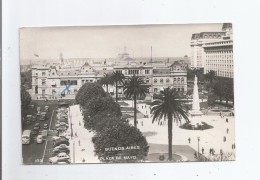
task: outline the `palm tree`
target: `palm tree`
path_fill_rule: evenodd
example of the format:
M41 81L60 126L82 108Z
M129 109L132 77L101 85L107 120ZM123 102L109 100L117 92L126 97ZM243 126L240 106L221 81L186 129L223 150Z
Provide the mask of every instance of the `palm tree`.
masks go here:
M126 82L124 89L125 89L124 93L127 98L129 98L133 97L134 103L134 126L137 127L137 112L136 105L137 97L145 97L148 92L148 89L143 80L141 77L137 76L133 75L135 76L130 77Z
M153 123L158 120L158 124L162 123L162 120L164 120L168 119L168 145L169 161L173 160L172 159L172 131L173 121L178 123L183 118L187 121L189 121L187 111L180 100L178 100L178 94L173 89L165 88L162 94L162 98L153 102L152 103L152 107L151 111L153 114L153 118L152 123Z
M105 74L104 77L103 76L100 80L100 83L101 85L105 85L106 87L106 92L108 92L108 86L111 84L113 84L111 77L111 74Z
M117 71L115 72L113 72L112 76L111 74L111 79L113 83L114 85L115 83L116 89L116 102L118 102L118 85L120 84L124 84L124 82L125 76L121 73L123 72Z

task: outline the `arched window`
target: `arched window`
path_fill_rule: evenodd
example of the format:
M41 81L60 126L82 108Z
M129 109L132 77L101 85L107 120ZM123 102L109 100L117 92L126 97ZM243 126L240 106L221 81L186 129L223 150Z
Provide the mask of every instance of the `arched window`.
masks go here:
M163 79L160 79L160 83L163 83Z
M181 83L184 83L184 78L182 76L181 81Z
M154 82L155 83L157 83L157 79L155 77Z
M177 78L177 82L179 83L180 82L180 78Z

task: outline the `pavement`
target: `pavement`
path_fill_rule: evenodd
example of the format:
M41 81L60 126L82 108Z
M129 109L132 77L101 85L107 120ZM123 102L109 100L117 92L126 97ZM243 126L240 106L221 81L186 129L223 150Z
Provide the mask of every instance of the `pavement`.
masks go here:
M74 163L101 163L98 158L94 153L94 145L92 142L92 138L94 135L93 133L84 128L84 122L83 117L80 111L79 105L72 105L74 106L70 106L70 111L69 120L72 124L72 128L73 134L70 141L70 152L71 162Z
M234 116L229 117L229 112L225 113L221 113L225 116L221 118L219 115L214 114L202 115L202 121L214 127L214 128L201 131L202 130L188 130L179 128L179 125L173 123L173 145L187 145L191 147L195 150L201 152L203 146L204 151L204 155L207 157L209 154L209 149L212 148L214 149L216 154L219 154L221 149L222 149L224 153L231 153L235 154L235 150L231 148L235 141L235 121ZM167 123L160 126L155 122L153 125L152 120L152 116L150 113L150 106L145 104L139 103L138 106L138 110L145 115L148 115L148 118L138 119L139 123L138 124L138 128L144 133L150 132L150 134L155 134L147 137L146 136L148 143L159 144L168 144L168 136ZM181 152L176 152L182 155L186 155ZM224 136L226 137L226 141L224 143ZM190 144L188 141L189 137L191 140ZM226 118L228 118L228 122L226 122ZM197 140L199 136L199 141Z

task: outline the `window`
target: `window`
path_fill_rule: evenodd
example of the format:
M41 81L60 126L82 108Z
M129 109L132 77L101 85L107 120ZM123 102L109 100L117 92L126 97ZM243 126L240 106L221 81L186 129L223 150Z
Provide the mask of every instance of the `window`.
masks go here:
M46 74L46 72L42 72L42 76L45 76Z
M157 92L157 88L154 88L154 92Z
M44 78L42 81L42 85L45 86L46 84L46 80Z
M146 81L146 83L149 83L149 78L147 78Z
M53 75L55 75L54 71L52 74Z
M157 83L157 79L155 77L154 82L155 83Z
M169 83L169 79L167 77L166 82L167 83Z
M160 83L163 83L163 79L160 79Z
M145 70L145 74L150 74L150 70Z

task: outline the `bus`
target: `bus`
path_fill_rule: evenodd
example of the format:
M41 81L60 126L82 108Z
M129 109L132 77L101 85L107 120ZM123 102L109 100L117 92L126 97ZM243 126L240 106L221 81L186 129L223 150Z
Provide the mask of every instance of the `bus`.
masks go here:
M30 144L31 134L31 130L24 130L22 136L22 144Z

